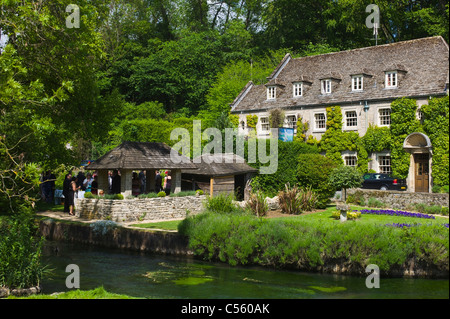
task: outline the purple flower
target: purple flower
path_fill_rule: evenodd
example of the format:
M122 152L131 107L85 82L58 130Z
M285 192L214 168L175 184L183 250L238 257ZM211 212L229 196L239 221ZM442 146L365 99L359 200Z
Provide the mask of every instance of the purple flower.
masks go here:
M419 213L413 213L404 211L384 210L371 209L371 210L364 209L360 211L363 214L387 215L392 216L400 216L418 218L431 219L435 219L435 217L430 215Z

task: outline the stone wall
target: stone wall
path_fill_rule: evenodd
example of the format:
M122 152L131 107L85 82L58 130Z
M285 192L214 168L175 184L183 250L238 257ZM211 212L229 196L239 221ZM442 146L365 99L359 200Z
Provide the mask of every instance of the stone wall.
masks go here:
M185 218L187 214L197 214L201 212L203 208L203 202L207 196L201 196L171 197L165 197L138 199L111 200L109 199L76 199L75 205L76 211L76 216L85 219L107 219L119 222L161 220L181 218Z
M60 241L78 243L98 246L103 247L125 249L144 252L177 255L193 255L193 253L188 247L188 238L175 232L156 231L118 227L109 230L104 234L96 233L89 224L77 223L68 223L49 219L39 221L39 226L40 234L50 241Z
M367 204L368 198L375 198L382 202L387 206L394 209L407 209L415 204L435 205L449 207L449 194L433 193L418 193L395 191L367 190L365 189L351 189L347 191L347 198L351 195L361 196Z

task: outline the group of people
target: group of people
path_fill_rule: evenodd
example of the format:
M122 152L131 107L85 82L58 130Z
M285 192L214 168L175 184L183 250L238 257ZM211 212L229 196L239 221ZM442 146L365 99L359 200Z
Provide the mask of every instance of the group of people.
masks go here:
M98 194L98 187L97 176L87 172L86 176L80 171L77 176L72 176L71 172L66 174L63 185L64 207L64 212L73 216L75 208L75 200L76 196L79 191L90 192L93 194ZM172 181L170 171L164 171L164 179L159 170L157 169L155 179L155 192L158 193L162 191L169 195L171 191ZM135 172L133 173L132 186L132 194L136 196L145 192L146 186L146 178L145 174L142 170L139 174ZM117 194L121 193L121 177L118 170L113 171L108 173L109 189L109 194Z
M155 179L155 192L158 193L164 191L168 195L170 194L172 182L171 179L171 175L169 171L164 171L164 178L162 177L161 172L157 169ZM145 193L146 189L147 182L147 178L143 170L138 173L133 171L132 180L132 195L137 196ZM121 177L117 169L108 173L109 187L109 194L117 194L121 193Z
M70 172L66 175L63 184L64 208L64 212L70 215L74 216L75 201L75 197L78 191L89 192L93 194L98 194L98 188L97 175L92 175L91 173L87 173L86 176L80 171L77 176L72 176L72 173Z
M155 192L158 193L163 191L169 196L171 189L171 175L169 171L164 171L164 178L162 177L161 172L157 169L155 179ZM146 187L146 176L142 170L139 174L136 172L133 173L132 184L132 195L135 196L145 193Z

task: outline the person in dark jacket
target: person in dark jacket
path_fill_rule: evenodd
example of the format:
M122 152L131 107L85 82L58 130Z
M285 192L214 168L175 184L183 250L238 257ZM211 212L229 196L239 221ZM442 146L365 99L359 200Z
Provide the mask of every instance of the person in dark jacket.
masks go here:
M118 170L114 170L113 172L112 185L112 194L120 194L121 192L121 177L118 173Z
M70 173L66 174L63 184L63 188L64 204L64 212L66 213L70 213L70 192L72 188L71 186L72 178L72 174L69 172Z
M156 171L155 182L155 192L158 193L162 190L162 176L160 174L159 170Z

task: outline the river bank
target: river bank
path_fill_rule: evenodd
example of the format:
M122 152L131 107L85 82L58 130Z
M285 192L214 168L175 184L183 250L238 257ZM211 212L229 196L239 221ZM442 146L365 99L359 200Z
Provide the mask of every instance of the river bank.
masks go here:
M174 231L146 230L125 227L115 227L111 229L107 229L101 234L91 226L92 221L84 222L61 221L53 218L40 219L39 226L41 234L49 240L61 241L94 245L101 247L117 248L135 251L184 256L197 256L214 261L222 261L230 263L229 259L220 257L218 252L208 257L208 252L200 253L193 244L189 245L189 237ZM259 264L267 267L324 273L363 276L365 272L361 264L342 257L326 258L324 262L313 265L298 261L286 260L284 264L279 262L267 263L263 261L258 263L258 257L253 256L248 264ZM399 265L393 265L386 271L382 271L383 276L413 278L448 278L448 259L446 264L435 265L416 257L412 256ZM242 254L242 247L235 247L231 245L229 249L235 250L232 254ZM240 242L241 246L247 243ZM256 247L258 244L253 243Z

